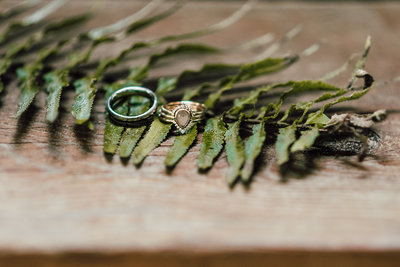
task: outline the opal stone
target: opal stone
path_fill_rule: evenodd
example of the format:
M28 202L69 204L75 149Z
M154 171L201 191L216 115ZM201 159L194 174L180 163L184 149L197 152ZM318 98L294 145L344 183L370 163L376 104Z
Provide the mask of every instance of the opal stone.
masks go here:
M181 128L185 128L189 123L190 121L191 115L189 111L185 109L180 109L175 112L175 121L177 125Z

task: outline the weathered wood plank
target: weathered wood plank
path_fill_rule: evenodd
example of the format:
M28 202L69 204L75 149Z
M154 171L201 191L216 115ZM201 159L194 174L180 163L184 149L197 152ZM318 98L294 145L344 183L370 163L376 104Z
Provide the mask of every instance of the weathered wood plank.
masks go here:
M359 111L371 111L382 108L393 110L388 119L377 127L384 141L374 157L369 157L360 165L354 165L355 157L323 157L315 159L315 166L304 179L291 179L286 183L281 182L272 147L266 146L254 181L249 189L239 186L229 190L224 179L227 169L225 154L221 155L214 168L206 175L197 173L196 164L199 144L195 145L170 175L166 174L163 164L164 157L173 140L167 140L146 159L140 169L135 168L130 160L125 167L116 156L109 162L103 157L102 146L104 126L104 104L101 96L95 104L94 121L96 128L93 132L74 126L70 108L74 95L71 91L65 92L61 118L55 125L45 123L44 92L40 93L33 109L17 122L15 116L19 93L13 82L0 97L0 266L23 265L25 260L40 266L77 266L81 259L104 266L113 261L127 265L133 260L141 266L166 262L175 265L190 263L217 265L250 263L281 263L291 266L301 263L318 266L334 266L357 260L360 266L374 265L387 266L399 259L400 243L400 118L399 109L400 97L398 84L377 88L355 105ZM379 81L399 75L400 61L398 32L400 32L399 5L394 3L382 4L315 4L295 3L273 4L263 2L250 14L233 28L197 40L225 47L268 32L278 36L299 23L304 23L304 32L285 47L284 51L299 51L325 37L327 42L318 53L300 62L283 73L273 76L272 80L317 78L342 64L352 53L360 50L367 34L372 34L374 44L367 68ZM183 32L215 22L231 13L241 3L209 2L189 2L180 12L163 22L153 26L133 38L152 38L166 32ZM142 2L121 1L117 4L103 3L94 19L86 27L109 23L141 6ZM203 62L196 60L171 68L155 70L151 76L178 72L183 68L200 66ZM125 40L123 44L100 48L94 57L113 54L131 42ZM69 14L90 6L86 1L71 1L62 12ZM248 53L224 56L227 61L237 62L249 58ZM339 77L338 83L345 84L347 77ZM11 4L6 0L2 7Z

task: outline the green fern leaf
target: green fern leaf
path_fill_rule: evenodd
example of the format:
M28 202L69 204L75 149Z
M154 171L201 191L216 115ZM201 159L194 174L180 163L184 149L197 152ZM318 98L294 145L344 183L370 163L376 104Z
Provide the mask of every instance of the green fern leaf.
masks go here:
M249 181L254 169L254 162L261 152L266 137L265 124L264 120L261 123L254 125L252 130L252 134L245 144L245 162L243 168L241 172L241 177L242 181L246 183Z
M177 136L174 141L173 145L172 146L168 151L167 155L166 156L165 163L166 167L172 167L176 165L179 161L186 153L195 140L197 136L197 125L195 124L186 134Z
M93 85L93 81L86 77L74 81L74 85L76 92L75 102L72 107L72 111L71 112L75 119L76 124L83 124L89 120L94 99L95 95L96 89Z
M225 124L221 116L217 117L211 118L207 120L205 129L204 131L198 159L198 166L200 170L206 170L212 167L214 160L222 150L224 142L224 137L226 130Z
M151 152L165 139L168 134L170 130L172 125L161 122L156 116L148 131L145 135L143 139L138 144L134 151L134 165L140 165L143 161L149 154Z
M280 166L288 161L289 161L289 147L295 142L296 138L295 134L297 129L296 125L290 125L290 126L280 129L277 139L276 144L276 150L277 162Z
M225 147L227 156L227 160L229 164L228 171L226 179L229 185L233 185L236 180L240 174L241 169L245 160L245 154L242 140L239 134L239 131L241 120L240 118L239 120L233 123L228 123L228 128L225 134L225 140L226 144Z
M46 90L48 94L46 101L47 110L46 115L46 119L50 122L54 122L58 116L58 112L62 90L65 87L69 84L66 72L59 72L53 71L55 72L49 72L44 75L45 82L46 86Z

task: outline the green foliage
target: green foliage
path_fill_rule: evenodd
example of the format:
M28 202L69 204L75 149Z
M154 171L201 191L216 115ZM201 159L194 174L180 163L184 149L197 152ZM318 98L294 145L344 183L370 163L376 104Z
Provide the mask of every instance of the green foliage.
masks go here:
M175 98L184 100L205 99L204 103L208 108L205 121L197 123L185 134L176 136L166 155L165 164L167 168L174 167L185 155L202 131L198 161L198 170L205 171L212 168L218 155L225 149L228 163L227 182L232 185L240 178L243 183L248 183L254 171L254 163L261 153L267 135L273 137L277 134L275 146L278 166L291 161L291 153L296 153L310 149L330 119L326 114L327 109L341 102L359 99L371 90L373 77L363 71L371 45L371 37L367 38L361 57L356 61L347 88L342 88L326 82L348 68L352 59L338 69L323 76L320 80L286 81L265 84L244 90L244 94L233 98L233 104L223 102L223 96L233 94L238 84L287 69L302 58L315 52L319 45L315 44L293 55L279 58L271 56L300 31L300 27L296 27L256 57L240 64L229 64L218 62L206 63L198 70L185 70L169 77L158 77L155 92L161 105ZM176 57L183 55L197 56L236 52L236 48L223 49L205 44L181 42L219 31L231 25L244 16L253 7L254 1L250 0L229 17L206 28L181 34L164 36L151 40L140 40L136 41L113 57L102 59L98 62L92 62L91 57L96 48L109 42L117 42L166 18L180 9L185 1L178 1L169 8L158 13L154 12L157 1L151 1L136 13L108 25L83 32L70 38L60 35L68 29L74 29L91 18L90 12L49 23L36 32L35 26L63 4L65 0L54 0L29 16L10 23L0 34L0 45L9 44L0 61L0 94L4 87L4 81L14 67L18 66L16 74L21 92L17 113L18 118L26 111L42 88L47 93L46 106L46 120L52 123L57 120L63 90L74 87L75 97L71 112L77 124L93 127L90 121L92 109L98 91L104 90L106 99L118 88L146 83L154 68L164 65L176 64ZM144 124L120 125L105 117L104 152L112 155L118 152L120 157L128 159L133 155L133 162L137 166L170 135L174 133L172 124L163 123L155 115ZM144 48L150 52L143 64L131 68L128 77L119 77L109 81L109 72L112 67L121 66L133 52L137 57ZM150 104L146 97L133 96L122 101L115 109L123 115L135 115L145 112ZM35 5L25 4L16 9L0 13L0 22L31 9ZM46 44L31 63L24 62L23 55L35 52L35 47ZM293 102L294 97L312 92L315 98L302 102ZM262 96L269 94L272 90L280 92L276 101L265 102ZM57 57L67 59L63 66L55 67L52 60ZM12 41L23 31L29 33L23 41ZM250 136L242 141L241 133L244 128L251 130ZM364 88L355 88L356 79L364 79ZM68 53L59 53L68 43L73 49ZM240 47L254 47L252 41ZM160 46L171 42L176 42L169 46ZM309 113L319 103L319 108ZM88 67L88 63L95 67Z
M228 172L226 177L228 184L233 185L240 173L240 171L245 160L245 154L242 140L239 134L241 119L240 119L234 123L229 123L228 128L225 134L226 150L227 158L229 165Z
M18 78L21 83L21 92L17 113L17 117L20 117L22 114L29 106L39 91L39 88L36 81L32 76L36 75L35 74L35 69L31 67L32 68L20 68L17 70L17 74Z
M319 135L319 128L315 126L310 129L311 130L302 131L299 139L295 141L291 148L291 152L302 151L306 150L306 149L311 147L314 143L316 139Z
M224 142L224 138L226 130L225 124L222 117L215 117L207 120L206 126L204 131L198 159L198 166L200 170L206 170L212 167L215 159L221 151L223 147Z
M292 59L276 58L268 58L253 63L242 65L237 74L232 77L228 82L224 82L220 84L221 88L216 92L210 95L204 104L208 107L206 108L212 109L223 93L230 90L234 87L235 83L248 80L262 75L269 74L280 71L286 68L296 61Z
M296 136L295 135L297 128L294 124L290 126L286 127L279 130L279 133L277 137L276 146L276 150L277 162L280 166L281 165L289 161L289 155L290 157L289 149L290 145L296 140Z
M144 124L140 126L125 128L125 129L121 139L120 145L119 156L122 158L129 158L134 148L146 129L147 128ZM149 103L148 99L138 96L132 96L129 102L129 110L128 115L134 116L145 112L149 107Z
M171 167L175 166L178 162L186 153L195 140L197 136L197 125L194 125L185 135L181 135L176 137L172 146L168 151L167 155L166 156L165 163L166 167Z
M91 110L93 103L95 95L96 89L93 85L92 80L87 77L74 81L74 86L76 90L76 96L75 101L72 107L72 114L75 118L75 122L78 124L82 124L88 121L90 117Z
M243 168L241 172L241 177L243 182L247 183L252 175L254 167L254 162L261 152L266 136L265 126L265 122L263 120L261 123L254 125L252 130L252 134L246 143L244 148L245 154L245 160Z
M117 124L112 123L110 119L106 117L105 125L104 140L104 144L103 149L105 153L113 154L117 151L121 137L122 132L124 131L124 127L116 125ZM119 113L124 114L121 110L117 110Z
M166 124L162 122L157 118L155 118L152 123L148 131L143 138L139 143L137 147L134 151L134 165L140 165L143 161L149 154L152 151L165 139L171 128L171 124Z
M64 87L68 86L68 82L67 73L65 72L58 73L54 72L49 72L44 75L46 86L46 91L48 94L46 101L47 108L46 119L50 122L54 122L58 116L58 112L60 101L62 90Z

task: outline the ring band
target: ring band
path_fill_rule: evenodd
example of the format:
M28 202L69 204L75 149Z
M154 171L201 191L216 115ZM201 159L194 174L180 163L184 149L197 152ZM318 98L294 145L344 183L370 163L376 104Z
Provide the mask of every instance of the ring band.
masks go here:
M117 121L122 122L132 122L139 121L145 119L149 117L156 111L157 107L157 97L154 92L147 88L138 86L132 86L126 87L120 89L116 91L108 98L107 103L107 110L110 117ZM145 112L141 114L133 116L129 116L120 114L116 112L113 108L113 106L117 100L127 96L134 96L132 95L143 96L150 98L152 104L149 109Z
M189 101L179 101L175 102L171 102L167 104L163 105L159 111L159 116L162 121L168 123L172 123L176 126L177 131L183 134L189 131L194 124L202 120L204 116L206 109L205 105L197 102Z

